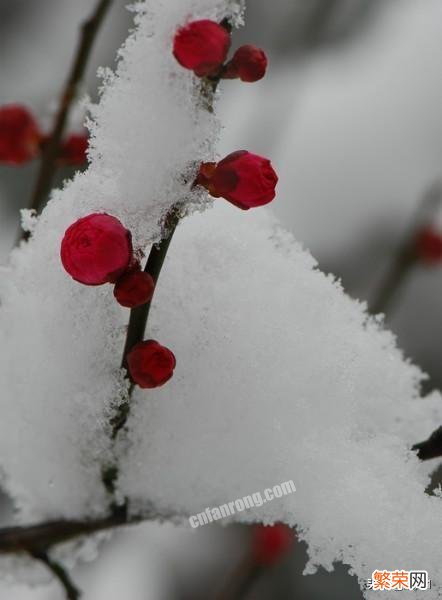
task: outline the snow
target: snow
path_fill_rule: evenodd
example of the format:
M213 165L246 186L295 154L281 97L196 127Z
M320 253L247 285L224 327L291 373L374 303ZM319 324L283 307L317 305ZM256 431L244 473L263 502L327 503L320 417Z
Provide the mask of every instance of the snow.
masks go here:
M101 464L109 459L108 418L112 405L121 400L125 386L119 366L128 314L116 305L109 287L86 288L73 282L62 269L59 257L60 242L66 228L78 218L91 212L106 211L116 216L132 231L135 246L142 248L162 234L158 221L173 203L190 199L194 205L209 203L202 193L189 193L198 161L213 157L213 146L219 127L217 119L197 103L199 81L176 63L170 51L175 28L191 15L220 19L229 13L240 19L238 4L209 0L191 0L181 3L159 2L146 13L144 3L139 4L135 17L137 26L120 53L120 61L115 75L106 74L100 104L90 109L93 114L90 169L56 192L33 229L33 241L12 253L9 271L0 284L1 300L0 333L2 340L0 381L3 392L0 401L6 428L1 437L0 450L7 488L16 501L23 518L93 515L105 511L107 504L100 478ZM33 221L25 213L24 220L28 224Z
M132 445L122 466L121 491L131 496L135 511L148 500L165 513L191 515L293 478L298 492L239 515L237 519L273 521L282 519L301 528L310 548L311 566L321 564L329 569L338 558L351 565L362 581L377 568L426 568L432 576L434 589L424 597L436 599L442 575L434 548L442 533L442 506L440 499L423 494L431 464L421 464L408 449L417 440L425 439L442 419L442 403L439 394L418 400L418 385L423 374L403 358L392 335L367 318L361 305L344 295L338 283L318 271L311 256L301 249L266 210L242 213L218 200L214 209L183 221L173 242L155 299L148 334L172 348L178 358L174 378L165 387L145 393L138 390L130 423Z
M212 209L186 217L177 230L158 286L146 335L171 348L177 357L176 374L164 388L134 392L128 435L117 448L120 459L119 492L128 496L133 512L152 505L159 514L188 516L293 478L298 492L237 516L243 520L284 521L297 526L310 548L309 572L319 563L329 569L336 559L349 564L362 582L375 569L428 569L434 587L423 596L428 600L442 596L442 569L434 549L442 534L442 506L440 498L424 494L432 464L421 464L408 448L429 435L442 421L442 403L439 393L419 399L420 370L402 357L393 337L378 321L367 319L363 305L348 298L337 281L319 271L312 256L301 248L266 209L243 212L218 199ZM136 246L144 247L161 235L160 219L177 200L200 209L211 206L203 194L189 189L197 162L214 158L219 122L199 104L196 78L176 64L169 50L175 27L190 16L220 18L231 11L239 14L238 4L212 0L163 1L145 14L144 3L138 4L137 27L123 48L116 75L105 74L101 102L93 108L91 163L89 169L53 195L42 215L33 226L33 238L14 252L0 282L0 406L2 413L0 452L5 487L16 502L20 520L88 516L106 513L108 501L100 480L101 466L112 457L108 423L111 408L124 397L125 384L119 368L128 314L114 302L110 286L89 289L71 280L61 268L58 249L65 228L79 217L102 209L116 216L133 231Z

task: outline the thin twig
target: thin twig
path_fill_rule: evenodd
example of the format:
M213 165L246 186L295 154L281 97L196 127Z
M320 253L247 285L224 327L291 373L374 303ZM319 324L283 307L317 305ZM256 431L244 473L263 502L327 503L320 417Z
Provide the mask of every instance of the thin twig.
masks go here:
M64 589L67 600L78 600L81 596L80 590L76 587L68 573L61 564L51 559L46 552L34 552L32 556L43 563L60 583Z
M82 25L80 39L70 72L60 99L58 110L55 118L53 128L43 148L43 153L40 168L30 202L29 208L38 212L51 188L55 174L57 159L59 155L60 144L72 105L77 93L78 87L84 75L94 42L98 31L111 4L112 0L99 0L94 12ZM20 239L28 239L30 233L22 231Z
M415 250L416 235L424 226L432 222L442 202L442 188L440 182L432 186L424 196L420 205L412 221L412 226L398 250L391 266L388 272L374 296L374 299L368 308L371 314L385 313L396 297L400 289L416 264L417 262L417 256Z

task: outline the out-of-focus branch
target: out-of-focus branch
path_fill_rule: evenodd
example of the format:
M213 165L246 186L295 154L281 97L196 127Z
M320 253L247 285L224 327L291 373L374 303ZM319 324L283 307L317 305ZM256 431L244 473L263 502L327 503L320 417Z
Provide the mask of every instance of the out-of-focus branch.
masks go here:
M411 449L417 451L417 455L419 459L424 460L428 460L433 458L442 457L442 426L433 432L427 440L416 444Z
M52 130L43 148L43 153L37 180L33 190L29 208L38 211L41 207L52 185L56 168L56 164L60 149L60 144L72 105L77 93L79 84L83 78L93 45L100 27L113 0L99 0L94 12L82 25L80 38L77 51L74 57L70 72L60 99ZM21 239L28 239L29 232L22 232Z
M215 600L239 600L246 597L246 596L263 572L264 568L256 563L250 556L245 556L231 574L225 585L215 598Z
M394 258L391 266L375 295L373 300L369 305L369 310L371 314L385 313L388 308L390 308L400 289L416 264L418 259L415 249L415 245L417 234L426 225L430 224L433 220L442 203L442 184L438 183L431 187L424 196L420 205L412 221L412 225L410 230L405 237Z

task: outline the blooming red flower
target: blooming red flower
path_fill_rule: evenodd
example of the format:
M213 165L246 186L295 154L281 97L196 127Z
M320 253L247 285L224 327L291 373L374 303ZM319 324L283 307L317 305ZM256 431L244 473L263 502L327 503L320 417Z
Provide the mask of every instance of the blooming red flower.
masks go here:
M12 165L20 165L36 157L39 152L40 147L41 135L37 122L27 108L23 106L15 104L0 107L0 161Z
M153 388L161 386L165 383L172 377L176 362L174 354L167 348L161 345L156 340L147 340L135 345L129 353L127 359L130 374L133 381L141 388Z
M134 308L150 301L153 295L155 284L151 275L143 271L136 271L132 270L119 278L114 287L114 295L118 303L123 306L129 308Z
M263 78L266 72L268 62L267 57L263 50L253 45L243 45L234 54L233 58L228 62L223 72L222 77L231 79L238 78L245 82L255 82Z
M202 185L207 188L211 195L224 198L240 208L245 210L267 204L275 198L275 189L278 178L268 159L243 150L232 153L222 160L215 167L214 163L204 163L200 168L200 172L195 183Z
M183 27L179 28L174 37L173 53L178 62L184 67L194 71L196 75L203 77L215 74L220 68L225 61L230 44L230 35L225 28L213 21L209 20L197 20L189 23Z
M61 245L61 258L63 266L73 279L87 285L98 285L110 282L115 282L125 271L132 259L132 251L131 234L116 217L103 213L95 213L79 219L66 230Z
M430 226L427 226L418 233L415 243L415 251L419 260L430 265L438 264L442 262L442 235Z
M87 134L70 134L67 138L61 145L59 161L65 165L80 166L87 162L88 137Z
M280 522L272 526L256 525L254 526L252 542L252 555L256 563L263 566L269 566L277 562L288 552L293 544L295 538L295 534L293 530Z

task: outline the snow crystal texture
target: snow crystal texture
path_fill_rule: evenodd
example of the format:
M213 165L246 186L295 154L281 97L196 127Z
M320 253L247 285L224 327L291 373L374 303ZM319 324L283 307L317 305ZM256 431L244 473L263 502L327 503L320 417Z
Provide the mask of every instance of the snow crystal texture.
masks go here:
M442 566L437 550L442 534L442 498L424 494L432 464L420 464L409 447L427 437L442 421L441 395L419 398L420 370L403 359L392 335L366 316L363 306L347 297L335 281L316 270L314 259L297 245L265 209L242 212L218 199L213 209L184 219L174 238L158 286L146 335L170 347L178 357L175 375L162 389L134 392L128 438L122 439L119 490L130 498L132 511L151 505L160 513L191 515L293 478L298 492L236 517L243 520L283 521L297 526L309 545L311 571L319 564L331 569L334 560L347 562L362 582L375 569L428 569L434 586L421 597L432 600L442 596ZM14 252L1 281L0 335L1 339L0 379L2 420L0 452L4 482L25 518L88 516L106 511L108 499L100 482L100 468L110 455L107 420L125 385L119 367L128 313L116 306L110 287L88 288L72 281L61 268L58 248L65 228L77 218L100 209L116 215L134 232L135 244L142 246L160 236L160 218L175 201L206 202L189 189L195 161L211 159L218 126L215 118L198 105L195 78L176 64L169 51L175 27L191 16L217 18L238 10L238 5L212 0L163 0L146 13L144 3L138 6L137 27L121 52L121 62L115 75L106 74L102 99L93 110L91 166L55 195L36 223L31 241Z

